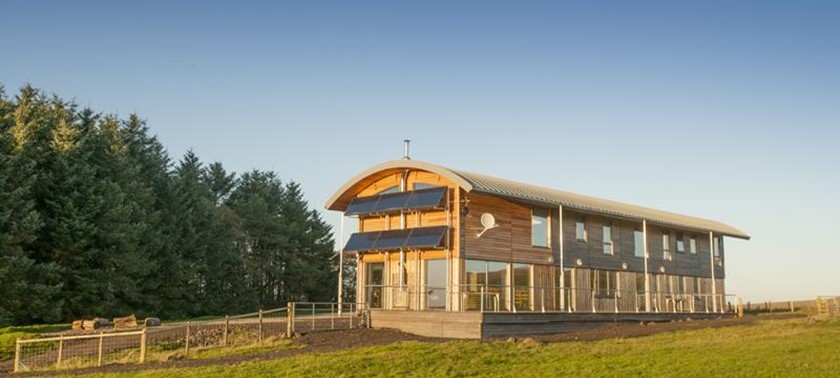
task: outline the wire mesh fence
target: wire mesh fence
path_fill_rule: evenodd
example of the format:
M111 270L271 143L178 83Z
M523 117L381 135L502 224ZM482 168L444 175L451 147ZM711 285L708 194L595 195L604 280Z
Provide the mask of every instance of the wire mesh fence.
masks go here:
M155 327L146 327L132 331L119 331L115 330L60 335L24 340L18 339L15 348L14 372L50 369L61 369L98 366L114 363L142 363L146 361L162 361L174 358L184 358L203 350L212 348L272 345L281 339L291 337L297 333L365 327L369 325L364 307L356 304L316 303L291 303L286 307L208 320L168 323Z

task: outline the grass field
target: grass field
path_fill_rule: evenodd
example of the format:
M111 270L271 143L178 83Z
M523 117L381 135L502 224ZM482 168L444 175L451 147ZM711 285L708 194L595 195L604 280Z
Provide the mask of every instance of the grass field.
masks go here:
M306 354L282 359L245 362L235 365L222 365L190 368L142 370L125 373L92 374L85 377L196 377L217 376L240 377L271 376L323 376L327 377L408 376L422 377L435 376L539 376L550 377L569 374L588 376L660 376L681 377L736 376L796 376L819 377L840 376L840 324L839 320L814 322L806 318L763 320L752 325L657 334L649 337L581 342L546 343L530 345L508 342L455 341L437 344L414 342L356 349L324 354Z
M68 328L68 324L59 324L55 325L45 325L23 326L13 326L0 328L0 361L8 360L14 358L14 354L15 342L17 338L31 338L43 333L60 331Z

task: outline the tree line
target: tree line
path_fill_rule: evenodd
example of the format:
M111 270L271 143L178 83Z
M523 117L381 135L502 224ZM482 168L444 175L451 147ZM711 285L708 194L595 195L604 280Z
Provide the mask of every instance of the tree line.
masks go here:
M331 301L336 297L337 266L330 226L305 202L301 187L293 181L282 182L275 173L256 170L239 175L226 171L221 163L204 164L193 152L188 152L178 161L172 161L162 144L149 131L146 122L134 113L124 119L101 113L26 85L12 99L0 86L0 327L10 324L52 323L84 317L111 317L133 313L170 319L203 315L250 312L258 308L283 307L288 300Z

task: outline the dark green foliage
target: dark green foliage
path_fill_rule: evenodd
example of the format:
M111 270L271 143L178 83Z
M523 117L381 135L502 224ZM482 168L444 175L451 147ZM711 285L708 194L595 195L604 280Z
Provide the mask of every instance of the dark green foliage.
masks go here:
M243 312L283 305L291 299L335 300L336 267L330 229L303 199L302 191L296 183L283 183L271 172L252 171L238 178L219 163L205 165L190 151L174 167L163 146L150 134L144 121L134 114L124 120L94 112L25 86L13 100L7 97L0 86L0 292L0 325L63 321L92 316L112 317L131 313L168 318Z

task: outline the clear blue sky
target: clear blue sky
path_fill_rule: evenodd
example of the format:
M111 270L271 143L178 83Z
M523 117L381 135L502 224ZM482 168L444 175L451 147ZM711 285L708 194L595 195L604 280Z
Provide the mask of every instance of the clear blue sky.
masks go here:
M105 112L141 114L175 159L191 148L205 161L222 161L229 170L275 170L283 179L301 182L312 205L318 209L344 181L370 165L400 157L404 137L413 139L413 158L496 176L724 221L752 233L752 241L727 241L728 290L752 301L810 298L820 294L840 295L840 249L837 242L840 183L840 69L840 2L679 2L395 2L177 2L5 1L0 9L0 83L12 94L25 82ZM337 213L326 213L324 217L337 226Z

